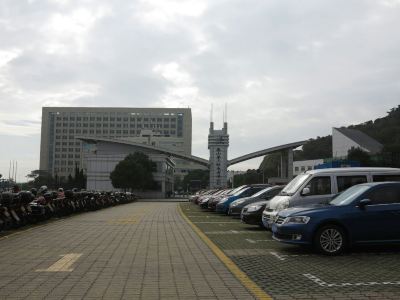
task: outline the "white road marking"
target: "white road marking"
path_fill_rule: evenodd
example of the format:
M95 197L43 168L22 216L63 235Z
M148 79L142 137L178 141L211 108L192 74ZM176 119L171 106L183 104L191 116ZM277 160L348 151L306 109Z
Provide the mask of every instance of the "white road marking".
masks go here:
M228 230L226 231L213 231L203 232L206 234L213 234L217 235L228 234L226 235L235 234L257 234L258 232L241 231L233 230Z
M362 286L383 285L400 285L400 281L394 281L376 282L374 281L370 282L346 283L328 283L324 281L316 276L311 274L303 274L303 276L304 276L320 286L325 287L335 287L356 286Z
M270 254L277 258L277 259L281 261L285 261L287 259L282 255L277 254L279 253L274 252L270 252Z
M256 243L256 241L251 239L244 239L248 242L254 244Z
M224 222L214 221L211 221L207 222L194 222L192 223L199 224L219 224L224 223L237 224L237 222Z
M69 253L71 254L60 255L63 257L60 259L48 268L46 269L39 269L35 271L37 272L72 272L73 270L74 269L70 267L83 255L80 253Z

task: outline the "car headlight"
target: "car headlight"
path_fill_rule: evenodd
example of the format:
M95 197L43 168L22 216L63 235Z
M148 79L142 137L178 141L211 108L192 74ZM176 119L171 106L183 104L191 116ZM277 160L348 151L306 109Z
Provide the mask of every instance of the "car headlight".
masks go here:
M295 216L291 217L286 217L282 224L307 224L309 222L310 218L311 217L305 216Z
M276 210L280 211L281 210L285 209L289 207L289 200L287 199L285 200L284 200L280 202L279 203L276 208Z
M262 205L252 205L247 208L247 212L253 212L257 211L262 208Z
M235 201L230 205L233 207L243 203L243 201L241 200L237 201Z

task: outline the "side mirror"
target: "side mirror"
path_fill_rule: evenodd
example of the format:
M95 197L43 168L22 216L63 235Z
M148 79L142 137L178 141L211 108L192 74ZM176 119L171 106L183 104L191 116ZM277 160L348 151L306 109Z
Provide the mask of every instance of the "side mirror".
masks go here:
M359 205L358 205L360 209L366 208L364 207L371 204L371 200L369 199L363 199L359 201Z
M302 196L306 196L306 195L310 194L310 188L307 187L303 188L303 189L301 193Z

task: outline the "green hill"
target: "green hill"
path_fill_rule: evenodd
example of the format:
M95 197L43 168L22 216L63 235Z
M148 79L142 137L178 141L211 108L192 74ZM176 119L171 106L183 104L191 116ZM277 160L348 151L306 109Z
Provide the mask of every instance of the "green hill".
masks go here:
M372 120L359 124L348 126L350 128L360 130L378 141L384 145L382 153L375 157L375 164L383 166L400 166L400 105L396 108L392 108L385 117ZM303 149L294 152L294 160L305 160L331 158L332 154L332 135L322 137L318 137L314 139L310 139L303 147ZM276 155L270 155L265 157L259 168L269 173L273 170L277 170L275 165L277 160Z

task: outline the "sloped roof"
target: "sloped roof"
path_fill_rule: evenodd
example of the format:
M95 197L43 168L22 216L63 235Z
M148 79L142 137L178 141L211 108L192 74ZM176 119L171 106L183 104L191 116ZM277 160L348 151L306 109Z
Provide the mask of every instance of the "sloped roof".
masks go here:
M347 137L352 140L363 148L368 150L371 153L377 153L381 151L383 147L383 145L377 141L366 134L359 130L354 129L350 129L342 127L343 128L333 128L335 129Z

